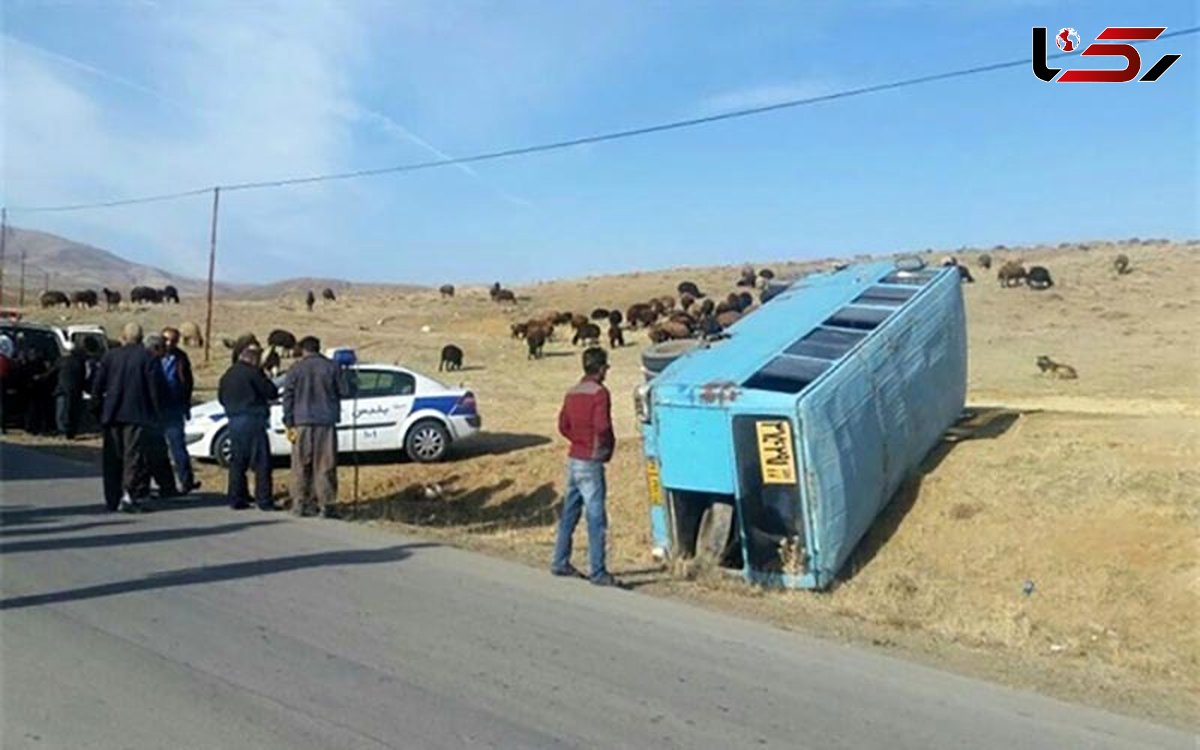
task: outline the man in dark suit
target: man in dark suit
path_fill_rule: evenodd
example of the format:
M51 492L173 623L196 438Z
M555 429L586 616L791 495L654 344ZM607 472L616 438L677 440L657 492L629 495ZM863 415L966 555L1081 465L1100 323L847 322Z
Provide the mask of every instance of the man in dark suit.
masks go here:
M81 347L77 346L60 357L51 372L55 382L54 392L56 424L58 432L69 440L74 439L78 430L86 378L86 353Z
M122 346L107 353L96 372L92 389L93 402L103 430L103 470L105 502L108 509L134 513L143 510L150 491L146 446L149 432L155 429L161 419L164 381L160 365L142 344L143 332L137 323L129 323L123 329Z

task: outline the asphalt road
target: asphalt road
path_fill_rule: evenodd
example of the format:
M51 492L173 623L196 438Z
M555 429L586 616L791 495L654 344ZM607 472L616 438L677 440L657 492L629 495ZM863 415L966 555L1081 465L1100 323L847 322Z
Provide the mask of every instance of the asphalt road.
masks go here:
M648 596L556 579L541 571L352 524L229 511L210 497L138 517L101 513L99 481L87 467L8 445L1 448L0 625L2 747L21 748L288 748L395 748L526 747L671 748L1191 748L1190 735Z

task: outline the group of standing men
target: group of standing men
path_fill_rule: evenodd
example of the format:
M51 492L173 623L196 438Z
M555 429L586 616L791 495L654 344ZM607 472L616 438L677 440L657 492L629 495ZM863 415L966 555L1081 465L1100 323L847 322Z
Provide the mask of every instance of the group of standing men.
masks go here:
M146 508L152 478L163 498L189 493L201 486L194 478L185 443L184 423L189 416L194 381L189 357L179 346L179 331L169 328L144 340L141 325L129 322L122 331L122 345L108 352L97 367L91 385L93 404L103 432L103 482L106 508L113 511L138 512Z
M146 509L152 479L159 487L159 497L171 497L198 489L186 447L184 425L190 414L194 383L190 359L179 346L179 332L171 327L144 339L140 325L131 322L123 329L121 346L110 351L98 365L92 384L93 401L103 432L103 469L105 502L108 509L134 513ZM337 499L337 432L342 400L354 392L344 369L320 354L320 341L309 336L298 343L303 356L288 372L282 390L283 419L292 448L292 512L299 515L335 516ZM232 365L219 380L218 398L226 413L231 448L227 495L231 507L240 511L252 505L246 473L255 472L254 505L263 510L275 510L268 431L271 403L280 398L280 391L261 369L262 348L252 339L235 348Z
M249 341L234 349L234 363L219 381L218 398L226 413L231 444L228 496L232 509L250 508L251 499L246 478L247 470L253 468L255 475L254 504L263 511L276 510L272 494L271 462L268 435L271 402L282 396L283 420L292 449L291 512L303 516L319 514L329 518L336 515L337 491L337 424L340 418L341 400L352 395L352 386L344 369L320 353L320 340L310 336L300 340L301 359L290 368L284 380L282 393L261 369L262 349L256 341Z

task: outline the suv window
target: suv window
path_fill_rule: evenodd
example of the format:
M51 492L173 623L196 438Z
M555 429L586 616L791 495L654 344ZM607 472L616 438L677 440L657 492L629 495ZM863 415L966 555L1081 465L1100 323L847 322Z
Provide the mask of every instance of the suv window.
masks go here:
M412 395L415 391L415 379L409 374L390 371L376 370L360 370L355 373L355 379L357 383L357 395L358 399L391 396L399 396Z
M0 332L12 339L15 354L19 355L23 350L32 349L39 351L44 359L52 363L58 359L61 353L61 346L58 338L53 332L41 329L18 326L0 328Z

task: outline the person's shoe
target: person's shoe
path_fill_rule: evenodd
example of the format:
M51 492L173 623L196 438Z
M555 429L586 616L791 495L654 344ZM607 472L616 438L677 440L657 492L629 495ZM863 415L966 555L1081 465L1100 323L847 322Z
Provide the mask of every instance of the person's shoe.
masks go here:
M123 497L118 507L119 512L133 514L146 512L146 508L143 504L128 497Z
M625 585L612 575L606 572L598 576L591 578L590 581L593 585L620 588L625 588Z
M268 504L257 504L257 508L261 511L268 512L273 512L282 510L276 506L272 503Z
M337 519L341 518L341 512L336 507L328 506L320 510L321 517L327 519Z
M558 577L585 578L583 574L571 564L567 563L566 565L560 568L551 568L551 574Z
M247 509L251 507L250 503L244 501L241 501L230 504L230 508L233 510L243 510Z

